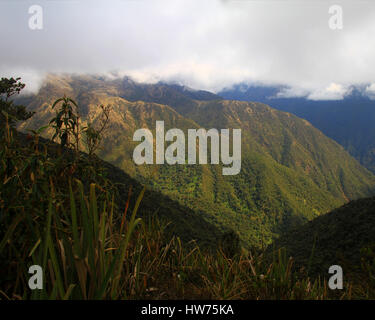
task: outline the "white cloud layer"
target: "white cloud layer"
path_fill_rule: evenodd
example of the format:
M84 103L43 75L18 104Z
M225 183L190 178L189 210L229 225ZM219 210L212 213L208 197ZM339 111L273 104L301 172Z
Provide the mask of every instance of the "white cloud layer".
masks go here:
M91 0L63 1L38 1L44 11L44 30L33 31L28 28L28 9L35 1L0 1L0 75L22 75L30 89L37 88L43 75L50 72L101 73L115 72L130 75L140 81L178 81L188 86L216 91L242 81L253 83L286 85L292 87L280 94L306 96L312 99L341 99L350 85L375 82L375 2L358 0L334 1L343 6L344 20L344 30L331 30L328 26L330 1L299 1L287 0L283 1L177 0L123 0L101 1Z
M344 97L351 89L350 87L346 87L342 85L334 83L331 83L329 86L324 88L315 90L310 93L307 97L308 99L313 100L340 100L344 98Z

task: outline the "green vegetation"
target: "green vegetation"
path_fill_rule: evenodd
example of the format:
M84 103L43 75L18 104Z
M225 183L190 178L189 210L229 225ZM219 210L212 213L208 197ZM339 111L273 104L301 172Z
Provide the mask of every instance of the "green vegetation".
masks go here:
M83 127L89 122L99 128L101 109L98 105L111 105L108 128L103 134L101 147L95 152L98 156L122 169L132 177L152 189L168 196L198 214L192 219L185 219L184 224L194 222L196 226L201 218L222 233L230 229L238 231L243 246L260 248L271 243L272 239L296 226L300 225L341 205L350 200L374 194L375 177L350 156L341 146L326 137L307 122L290 114L277 111L263 104L222 100L217 96L202 92L184 91L179 87L162 84L148 85L133 83L129 79L105 80L89 76L55 76L51 75L37 95L28 98L28 110L38 112L34 117L18 126L20 130L35 129L45 125L54 117L53 102L65 93L71 96L80 107L80 121ZM137 143L132 141L133 133L140 128L148 128L154 132L156 120L164 120L166 130L177 127L185 131L194 128L242 128L242 169L240 175L223 177L220 165L172 166L135 166L131 155ZM42 135L48 139L55 133L48 128ZM82 143L81 148L89 152L87 148Z
M78 115L74 109L75 101L64 97L58 113L69 109L64 127L57 116L51 123L52 131L67 135L57 145L40 138L38 134L51 129L43 127L26 136L17 132L9 121L8 114L4 111L5 125L1 127L0 147L0 258L2 265L0 272L0 299L240 299L293 299L368 298L374 296L374 287L364 287L359 283L345 282L345 289L337 293L329 291L325 279L312 280L304 270L293 268L293 260L281 249L269 259L262 251L240 249L237 233L223 229L216 248L205 248L203 238L207 240L217 231L200 216L199 224L195 223L194 212L155 192L148 192L124 173L94 156L90 156L75 149L80 143L68 143L75 133L81 131L76 127ZM42 265L44 272L44 289L32 291L28 288L28 267L33 264ZM372 249L367 249L363 266L363 276L368 278L367 283L373 283L373 269L374 263ZM193 236L198 232L202 241L188 243L176 234L183 229ZM168 224L167 213L171 214L168 218L184 219L173 225Z

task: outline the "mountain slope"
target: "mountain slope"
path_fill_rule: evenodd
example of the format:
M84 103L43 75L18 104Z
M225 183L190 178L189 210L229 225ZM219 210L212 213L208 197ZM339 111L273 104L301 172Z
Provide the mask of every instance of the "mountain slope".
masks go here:
M217 243L222 240L224 235L231 230L222 226L216 227L207 221L207 214L201 211L195 211L169 198L169 197L154 190L146 189L137 214L147 219L156 216L168 225L165 233L179 236L186 244L190 241L194 240L202 247L209 249L213 249ZM129 211L132 212L136 201L144 186L119 168L107 162L97 158L97 166L103 169L104 174L114 188L111 189L115 196L118 211L122 213L127 205L129 206ZM49 140L39 138L40 149L47 148L49 157L55 158L58 151L57 144L53 143ZM30 147L30 142L27 136L21 132L17 132L17 141L25 147ZM82 157L87 157L87 154L82 153ZM130 196L129 203L127 204L129 192ZM122 217L116 217L117 220ZM73 151L70 155L73 156Z
M315 101L304 98L283 98L276 96L283 87L267 87L257 86L237 85L232 88L221 91L218 94L226 99L233 99L245 101L256 101L265 103L279 110L289 112L307 120L329 137L333 139L343 146L349 153L357 159L366 167L373 172L375 172L375 101L370 99L365 93L365 88L352 88L352 92L342 100L324 101Z
M218 125L223 128L241 128L243 132L243 140L245 156L250 153L255 152L263 153L269 156L279 164L295 170L311 178L320 188L344 200L357 198L369 191L367 187L360 189L361 181L366 181L371 174L350 157L342 147L325 136L308 122L291 114L278 111L264 104L222 100L211 102L200 102L199 106L193 108L185 116L208 128Z
M323 216L317 218L301 227L295 229L280 237L274 244L275 248L282 247L286 247L288 255L293 256L297 264L307 266L312 254L311 272L315 273L326 274L329 266L337 264L342 266L344 271L355 271L360 265L361 249L375 244L375 198L373 197L353 201Z
M237 231L245 246L260 246L264 243L269 243L273 237L343 204L349 200L374 193L375 177L349 155L342 147L326 137L306 121L287 113L280 112L262 104L222 100L213 95L203 95L204 100L191 99L191 92L163 84L165 94L158 98L148 92L160 92L160 86L147 85L147 92L142 91L145 86L132 83L132 92L139 92L133 102L125 99L124 88L128 86L128 80L106 81L91 77L51 76L37 95L29 100L28 109L38 111L37 115L21 126L21 130L39 127L46 123L55 113L49 106L64 93L77 101L80 109L82 123L98 121L98 104L112 104L109 127L105 134L103 146L98 155L129 173L132 177L165 194L196 211L207 213L205 219L219 228L225 226ZM165 120L165 129L178 128L184 130L198 128L242 128L242 169L239 175L223 177L221 165L163 165L135 166L131 155L137 143L132 141L133 133L140 128L149 128L155 134L155 124L156 120ZM154 99L158 102L146 101Z

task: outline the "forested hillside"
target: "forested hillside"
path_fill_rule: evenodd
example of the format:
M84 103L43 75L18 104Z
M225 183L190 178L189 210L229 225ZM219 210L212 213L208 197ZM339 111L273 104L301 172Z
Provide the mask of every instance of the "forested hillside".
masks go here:
M119 167L138 180L196 211L207 212L208 221L217 227L224 226L237 231L244 246L261 246L268 243L277 235L329 211L352 199L370 195L374 193L375 177L355 160L339 145L325 136L308 122L290 114L278 111L263 104L221 100L209 93L187 90L177 86L157 85L139 85L128 80L107 80L95 77L61 76L50 76L37 95L28 98L28 110L37 111L37 115L21 125L19 129L24 130L44 126L55 114L50 105L57 97L66 94L78 103L82 124L99 122L100 105L112 105L108 130L104 133L103 148L97 152L99 156ZM131 155L137 143L132 141L133 133L140 128L150 128L154 133L156 120L165 121L165 129L178 128L184 131L195 128L242 129L242 168L240 174L233 176L223 176L221 165L135 166ZM51 132L46 131L44 136L49 137Z

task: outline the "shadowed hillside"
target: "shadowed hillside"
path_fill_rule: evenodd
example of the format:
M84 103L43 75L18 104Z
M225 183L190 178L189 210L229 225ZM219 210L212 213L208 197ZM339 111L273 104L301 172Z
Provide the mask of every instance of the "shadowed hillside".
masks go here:
M166 232L171 236L175 235L181 238L184 242L195 241L202 247L209 249L215 248L217 243L221 241L222 236L231 230L222 226L218 228L207 222L207 213L200 211L195 211L187 207L154 190L146 190L139 211L139 215L147 219L157 218L167 224ZM127 205L129 189L131 193L129 207L129 211L133 208L137 199L136 195L140 194L143 188L141 184L122 170L96 157L97 166L103 169L103 174L113 186L113 191L116 197L116 205L120 213L124 211ZM40 149L46 147L51 157L56 157L58 150L56 144L42 138L39 138ZM18 132L17 140L24 146L29 148L30 144L25 134ZM82 153L82 157L87 158L87 154ZM71 153L68 149L66 152Z
M357 272L360 270L361 262L361 258L364 254L361 250L373 246L375 242L375 198L373 197L353 201L323 216L317 218L301 227L297 228L282 236L275 243L275 248L284 247L287 249L287 254L294 257L298 266L308 266L311 258L311 272L314 274L321 274L327 272L329 266L337 264L343 267L344 273Z

